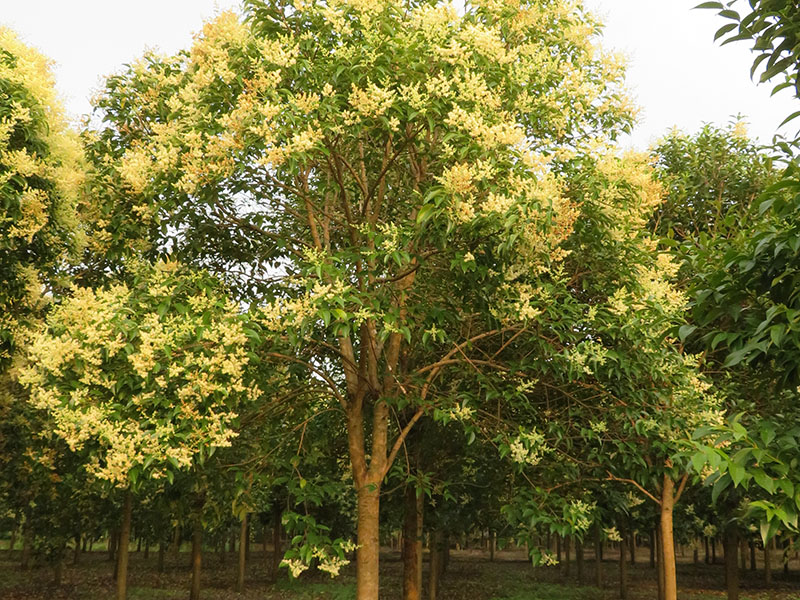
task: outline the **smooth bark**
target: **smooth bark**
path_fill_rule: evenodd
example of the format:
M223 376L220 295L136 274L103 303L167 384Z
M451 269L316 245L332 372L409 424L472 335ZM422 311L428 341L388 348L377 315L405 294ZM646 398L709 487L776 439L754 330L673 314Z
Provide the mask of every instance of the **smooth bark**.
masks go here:
M726 584L727 596L728 600L739 600L739 573L738 556L739 544L738 533L734 525L727 525L724 537L724 553Z
M246 541L248 529L248 516L246 512L242 518L240 525L238 562L236 592L243 593L245 584L246 558L247 558L246 546L247 547Z
M117 560L116 595L116 600L126 600L127 596L127 581L131 524L132 500L132 494L129 489L125 493L121 527L118 538Z
M622 541L620 542L619 553L619 576L620 578L619 593L620 600L627 600L628 596L628 579L626 554L625 550L626 543L633 535L626 537L624 531L621 530L622 536Z
M663 561L664 585L664 600L677 600L677 585L675 552L673 532L673 511L675 499L674 482L670 476L665 474L663 479L660 518L660 529Z
M192 538L192 557L191 561L192 569L192 574L190 594L190 600L199 600L201 587L202 546L202 537L203 533L201 521L198 519L193 529Z
M416 487L410 485L406 488L404 507L404 525L402 539L403 576L403 600L421 600L422 565L423 502L424 498L422 493L417 493Z

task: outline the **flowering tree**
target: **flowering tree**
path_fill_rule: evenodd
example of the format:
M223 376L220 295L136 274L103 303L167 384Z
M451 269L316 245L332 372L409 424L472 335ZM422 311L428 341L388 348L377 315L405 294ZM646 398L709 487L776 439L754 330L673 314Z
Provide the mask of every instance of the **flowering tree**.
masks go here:
M84 456L87 472L96 479L127 491L120 544L118 599L124 600L132 489L144 478L172 480L176 470L185 470L219 447L230 445L239 404L260 394L258 388L246 380L249 363L247 329L238 307L230 302L216 283L205 275L186 273L174 263L161 263L154 268L140 266L133 286L118 284L102 290L75 288L70 296L48 314L46 327L34 336L27 349L27 361L18 378L29 389L31 404L52 417L54 430L72 450Z
M247 23L227 12L206 26L189 51L167 58L150 55L110 80L97 105L106 125L87 135L99 192L110 199L95 236L112 249L136 240L144 251L168 248L184 260L199 260L237 283L236 290L261 306L261 321L270 338L273 360L306 365L312 380L345 414L350 460L358 501L358 599L378 596L378 520L381 483L414 423L431 407L455 408L455 398L438 392L439 375L451 369L492 371L497 361L478 357L480 348L514 334L515 326L499 326L490 309L500 300L528 312L530 288L517 281L524 274L546 277L559 269L566 252L559 246L570 234L578 212L555 165L607 140L629 125L632 112L620 89L620 61L594 47L595 21L575 2L476 3L460 15L452 6L435 2L250 2L246 3ZM410 418L398 428L390 417L397 406L413 406Z

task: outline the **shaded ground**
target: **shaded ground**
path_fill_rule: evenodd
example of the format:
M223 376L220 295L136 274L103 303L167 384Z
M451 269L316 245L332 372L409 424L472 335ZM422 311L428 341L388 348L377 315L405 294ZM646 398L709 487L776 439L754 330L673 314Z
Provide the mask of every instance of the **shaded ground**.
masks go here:
M583 585L578 584L574 557L569 578L564 576L563 567L532 568L520 552L499 552L496 561L490 562L487 555L474 551L453 551L448 570L442 582L440 600L612 600L618 597L618 564L613 553L609 552L603 564L603 589L589 585L595 581L594 560L590 555L584 565ZM53 570L46 566L37 566L28 571L19 569L19 552L0 551L0 600L112 600L114 596L113 567L105 552L83 553L77 566L65 565L61 587L52 586ZM289 582L283 572L281 582L274 584L267 581L266 558L262 552L253 551L248 570L248 590L243 594L234 593L235 556L227 555L224 566L216 553L209 553L204 559L203 600L346 600L354 597L352 570L333 580L323 574L313 574L298 582ZM154 554L145 560L142 553L131 552L129 600L186 600L190 578L188 552L181 553L176 560L168 559L164 574L158 574ZM692 565L687 558L679 560L678 571L681 600L708 600L725 597L723 565ZM793 563L794 572L786 576L779 570L774 570L772 587L765 587L763 571L742 571L743 600L800 600L800 573ZM630 568L630 600L652 600L656 597L655 574L642 550L639 563ZM386 551L382 563L382 600L400 600L400 566L399 553Z

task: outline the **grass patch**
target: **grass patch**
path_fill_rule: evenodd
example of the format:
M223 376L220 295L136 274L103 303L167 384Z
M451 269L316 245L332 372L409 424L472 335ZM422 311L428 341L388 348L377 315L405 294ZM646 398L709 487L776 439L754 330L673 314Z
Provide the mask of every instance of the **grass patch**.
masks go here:
M602 600L603 596L602 592L593 587L580 587L572 585L563 585L547 583L531 583L517 586L502 596L496 596L490 600Z

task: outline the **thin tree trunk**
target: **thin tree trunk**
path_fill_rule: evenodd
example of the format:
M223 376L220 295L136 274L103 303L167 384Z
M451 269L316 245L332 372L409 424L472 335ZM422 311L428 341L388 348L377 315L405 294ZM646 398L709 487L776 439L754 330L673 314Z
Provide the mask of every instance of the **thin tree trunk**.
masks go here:
M650 534L649 539L650 561L650 567L655 569L656 565L656 538L657 534L655 529L653 529Z
M172 545L171 551L173 556L174 561L177 562L178 556L179 556L180 548L182 542L181 537L182 534L180 525L178 523L175 527Z
M634 530L629 536L629 542L630 562L631 566L636 564L636 533Z
M756 549L755 542L751 541L749 542L750 562L750 570L755 571L757 567L756 566Z
M578 582L581 583L583 582L583 573L584 553L583 542L580 538L576 538L575 543L576 564L577 570L577 574Z
M127 596L127 580L130 536L131 528L132 494L130 490L126 490L123 508L122 522L119 537L119 544L117 552L117 557L116 600L126 600Z
M708 536L704 536L705 552L705 564L711 564L711 557L709 537Z
M489 543L490 561L495 561L496 541L496 532L491 529L489 536Z
M59 555L57 556L56 561L54 565L54 578L53 582L55 587L60 587L62 583L63 573L63 566L64 556L63 556L65 548L62 547L59 551Z
M746 555L747 545L745 540L741 538L740 543L739 551L740 563L740 568L742 571L746 570L747 565L746 564Z
M556 557L557 563L561 564L562 558L562 536L557 534L556 539Z
M409 485L406 490L404 508L404 525L402 537L403 577L403 600L420 600L421 596L422 566L422 536L424 496L416 490L415 486Z
M81 537L78 533L75 538L75 546L73 551L73 555L72 564L77 565L79 561L79 558L81 546Z
M428 600L437 600L439 587L439 581L442 570L442 536L440 530L435 530L432 534L431 538L429 558L429 579Z
M783 551L782 555L783 565L783 573L787 578L789 574L789 563L790 555L789 557L790 547L790 541L788 537L785 537L783 541Z
M716 538L712 537L710 541L711 543L711 564L713 565L717 564L716 547Z
M190 600L199 600L201 587L202 546L202 536L203 534L202 525L199 517L193 529L192 542L192 575L190 595Z
M771 561L770 542L764 544L764 559L765 581L766 585L771 585L772 581L772 568Z
M728 600L739 600L739 568L737 555L739 547L738 533L734 524L730 524L726 528L724 536L724 553L726 582L727 596Z
M164 568L166 547L166 543L164 540L160 540L159 542L157 564L157 568L159 573L164 573Z
M145 541L144 550L144 560L149 560L150 543L149 539Z
M564 576L569 577L570 573L571 551L570 553L571 539L570 535L564 538L565 551L565 555Z
M281 513L277 506L273 510L272 537L273 537L272 544L273 548L272 559L272 580L277 581L279 573L279 569L283 554L281 544Z
M246 540L248 528L248 516L246 512L242 518L240 525L239 544L238 565L236 591L243 594L245 583L246 557Z
M17 528L16 523L10 533L10 536L8 548L9 554L13 552L16 542L17 532Z
M677 585L675 551L673 533L674 483L669 475L665 475L663 479L660 517L660 529L662 546L664 583L664 600L677 600Z
M594 554L595 552L595 583L596 587L601 588L603 587L602 560L602 549L601 528L598 522L595 527Z
M31 547L32 545L31 534L31 530L28 521L23 526L23 540L21 560L21 568L27 571L30 567Z
M626 536L624 530L621 530L622 539L620 543L619 564L619 571L620 583L619 592L620 600L627 600L628 596L628 583L627 562L625 554L625 542L629 540L633 535Z

